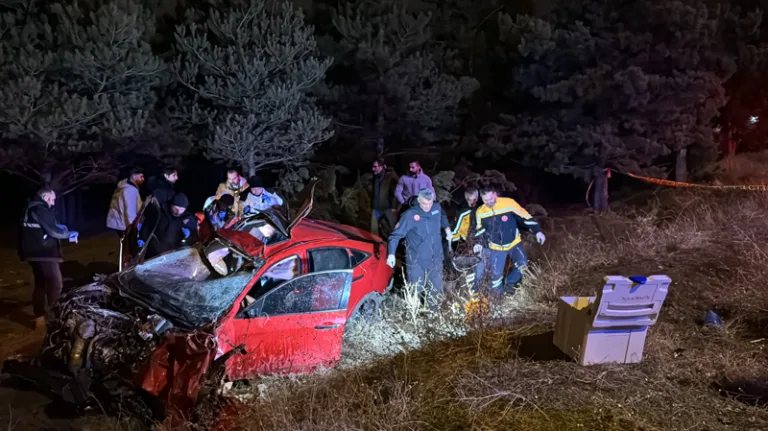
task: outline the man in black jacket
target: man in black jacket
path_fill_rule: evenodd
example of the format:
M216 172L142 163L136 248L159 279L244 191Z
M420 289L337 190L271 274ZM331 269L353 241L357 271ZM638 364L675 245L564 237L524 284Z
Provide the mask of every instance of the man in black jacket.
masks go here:
M187 212L189 201L185 194L179 192L167 203L161 204L158 211L148 211L139 232L139 246L142 247L147 242L147 251L144 258L148 259L187 244L192 244L198 241L197 219L194 214ZM154 234L150 241L149 237L154 227Z
M162 177L152 177L148 183L148 188L151 195L156 198L161 205L168 203L175 195L174 185L178 179L178 172L176 168L172 167L165 167L162 172Z
M372 221L371 232L380 236L386 240L394 227L396 221L394 213L395 203L394 190L398 181L397 175L393 172L387 170L387 167L383 159L377 159L373 164L372 169L373 173L372 186Z
M32 268L34 278L33 307L36 331L46 328L46 300L49 308L56 303L61 293L62 285L62 277L59 264L63 261L60 240L66 239L72 242L77 242L78 232L69 231L66 226L57 224L53 210L56 199L56 193L51 189L46 187L37 192L36 197L29 202L25 210L20 229L18 245L18 251L20 259L29 263Z

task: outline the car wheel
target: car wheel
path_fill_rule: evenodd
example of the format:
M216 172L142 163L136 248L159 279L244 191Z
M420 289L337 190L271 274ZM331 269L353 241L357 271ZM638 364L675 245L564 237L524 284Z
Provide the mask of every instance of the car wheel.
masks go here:
M352 315L353 319L368 323L375 322L378 318L380 305L383 299L382 295L376 292L372 292L367 295L360 301Z

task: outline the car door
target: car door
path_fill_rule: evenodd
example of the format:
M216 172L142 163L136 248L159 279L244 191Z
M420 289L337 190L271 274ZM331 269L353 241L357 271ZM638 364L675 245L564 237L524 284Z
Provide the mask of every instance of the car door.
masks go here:
M224 340L233 345L245 344L246 355L234 355L227 363L227 373L230 379L246 379L268 374L281 373L309 373L320 367L330 367L340 359L347 307L352 280L352 270L337 270L302 275L282 283L239 311L233 322L233 335L236 340Z
M358 250L351 250L345 247L323 246L324 247L310 248L307 252L309 273L345 269L351 269L353 272L352 287L349 304L352 309L361 298L367 294L369 289L361 288L362 285L367 285L370 281L366 279L366 270L364 266L359 265L371 255Z

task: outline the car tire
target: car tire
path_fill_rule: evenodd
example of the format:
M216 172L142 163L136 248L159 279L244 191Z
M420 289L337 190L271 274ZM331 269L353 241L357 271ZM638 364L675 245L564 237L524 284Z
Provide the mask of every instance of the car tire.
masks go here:
M360 301L352 314L352 318L366 323L372 323L378 320L379 316L379 310L381 303L383 300L383 296L377 292L371 292Z

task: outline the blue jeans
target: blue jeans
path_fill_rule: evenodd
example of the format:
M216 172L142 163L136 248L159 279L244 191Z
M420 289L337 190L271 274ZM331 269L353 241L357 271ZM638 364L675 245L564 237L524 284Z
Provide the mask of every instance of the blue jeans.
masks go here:
M519 244L508 251L500 251L484 248L481 262L477 265L475 278L474 291L478 292L479 283L483 280L487 270L488 264L490 263L490 293L497 295L503 295L505 287L514 290L516 284L522 280L522 268L528 265L528 260L522 244ZM508 275L504 276L504 271L508 256L514 264Z

